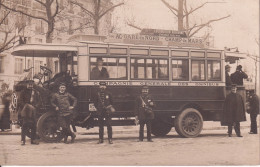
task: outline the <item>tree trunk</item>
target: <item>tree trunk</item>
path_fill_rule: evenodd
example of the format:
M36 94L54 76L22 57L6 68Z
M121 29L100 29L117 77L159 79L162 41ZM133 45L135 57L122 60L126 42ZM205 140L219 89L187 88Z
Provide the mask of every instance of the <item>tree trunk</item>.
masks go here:
M48 23L48 30L46 34L46 43L52 43L52 40L54 39L52 39L54 27L54 22L50 22L52 23ZM46 64L47 68L49 68L52 72L53 70L53 59L51 57L47 57L46 60ZM49 76L52 77L52 74ZM46 56L48 56L47 54ZM49 77L48 79L50 79Z
M183 2L184 4L183 0L178 0L178 31L183 31L184 30L183 21L184 16L183 13Z
M97 36L99 33L99 20L97 19L95 19L94 28L94 32Z

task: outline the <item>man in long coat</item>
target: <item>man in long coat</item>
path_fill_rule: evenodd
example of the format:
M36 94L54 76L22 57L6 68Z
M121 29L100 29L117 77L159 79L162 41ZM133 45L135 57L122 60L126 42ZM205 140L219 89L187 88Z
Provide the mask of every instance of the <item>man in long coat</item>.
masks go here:
M144 135L144 126L146 123L147 131L147 138L148 142L152 142L151 133L151 125L152 121L154 118L154 114L152 108L154 107L154 103L152 98L149 93L149 89L148 86L143 86L141 95L137 97L135 105L135 115L137 120L139 120L140 127L139 136L139 141L143 141Z
M242 137L240 131L240 122L245 121L246 121L245 110L244 102L242 97L240 94L236 93L237 89L235 84L232 84L231 91L232 92L228 95L227 96L225 100L224 105L221 123L223 124L221 125L228 125L228 134L230 138L232 135L232 127L234 124L234 127L236 134L238 137Z
M113 99L111 93L107 91L106 86L106 82L100 82L99 85L99 90L96 95L94 101L95 106L97 109L98 120L99 128L99 139L98 144L99 144L103 143L104 127L104 119L105 119L107 127L108 137L109 144L113 144L112 139L112 133L111 118L110 114L107 109L107 108L109 105L113 105Z
M249 94L249 104L250 108L249 108L248 112L250 115L251 124L251 128L249 134L257 134L257 123L256 119L258 114L259 114L259 100L258 96L253 92L255 91L250 91Z
M237 71L232 74L231 74L230 78L231 76L231 80L233 84L242 85L243 85L243 79L247 79L248 77L248 75L243 71L242 70L242 66L240 65L238 65L236 69L236 70Z

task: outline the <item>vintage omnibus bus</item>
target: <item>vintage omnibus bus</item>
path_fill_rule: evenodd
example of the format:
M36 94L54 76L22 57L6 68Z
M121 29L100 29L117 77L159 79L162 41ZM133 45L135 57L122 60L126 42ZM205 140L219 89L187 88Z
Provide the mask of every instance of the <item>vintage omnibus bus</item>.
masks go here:
M225 83L225 51L214 49L206 49L187 47L178 48L176 47L145 45L118 44L99 42L80 42L79 44L71 45L39 44L32 44L20 45L14 48L12 54L16 56L37 57L55 57L59 59L59 66L60 72L67 72L73 79L73 85L70 91L78 99L77 116L74 120L74 125L88 128L90 127L97 126L96 111L93 101L95 95L100 81L105 81L109 91L113 94L116 112L112 114L113 126L135 125L134 120L135 100L140 93L143 85L149 85L151 96L155 99L156 106L154 110L155 114L155 118L152 123L152 133L156 136L163 136L168 134L174 126L179 136L186 137L194 137L198 136L203 128L203 121L219 121L227 91ZM61 140L59 128L55 117L55 113L52 109L47 107L46 112L39 118L38 125L38 133L43 140L50 142ZM103 65L107 70L109 74L109 78L97 78L91 73L92 69L96 66L98 57L103 59ZM239 87L244 96L244 87Z

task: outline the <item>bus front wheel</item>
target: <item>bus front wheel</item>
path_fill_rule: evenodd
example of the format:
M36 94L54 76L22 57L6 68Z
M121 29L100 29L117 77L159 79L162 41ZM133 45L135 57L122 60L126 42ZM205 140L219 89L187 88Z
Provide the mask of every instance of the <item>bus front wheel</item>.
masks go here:
M43 141L48 142L58 142L62 140L63 136L61 132L61 128L59 127L57 118L58 119L56 114L52 112L46 112L48 113L44 113L39 119L37 123L37 126L38 134Z
M202 116L198 110L193 108L186 108L178 115L174 122L176 131L180 136L190 138L197 137L200 133L202 131L203 125L203 120Z
M172 124L172 118L170 117L158 117L160 118L155 118L152 122L152 126L151 130L153 135L161 137L166 135L170 132L173 125Z

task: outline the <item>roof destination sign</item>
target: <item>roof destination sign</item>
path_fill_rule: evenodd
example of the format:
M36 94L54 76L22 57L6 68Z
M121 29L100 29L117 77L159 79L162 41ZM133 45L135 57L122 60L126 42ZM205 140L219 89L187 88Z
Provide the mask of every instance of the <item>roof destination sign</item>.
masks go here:
M110 33L105 41L105 42L112 43L124 43L131 44L150 45L158 45L184 47L191 47L208 48L209 46L207 42L203 38L199 38L191 37L193 38L179 37L161 36L151 35L131 34L126 34L112 33L111 35Z
M154 29L142 29L140 33L140 35L151 35L158 36L173 37L187 37L186 32L184 31L178 31L170 30Z

